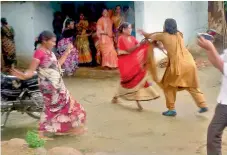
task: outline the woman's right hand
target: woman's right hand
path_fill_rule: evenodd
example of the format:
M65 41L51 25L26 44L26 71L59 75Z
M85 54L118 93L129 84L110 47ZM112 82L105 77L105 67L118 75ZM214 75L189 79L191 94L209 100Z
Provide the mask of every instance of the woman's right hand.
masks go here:
M202 48L208 51L209 51L215 48L212 42L208 40L201 36L198 38L198 45Z
M70 54L73 48L73 47L72 43L69 43L66 50L67 54Z
M137 32L141 35L145 34L144 33L144 30L140 29L138 29Z

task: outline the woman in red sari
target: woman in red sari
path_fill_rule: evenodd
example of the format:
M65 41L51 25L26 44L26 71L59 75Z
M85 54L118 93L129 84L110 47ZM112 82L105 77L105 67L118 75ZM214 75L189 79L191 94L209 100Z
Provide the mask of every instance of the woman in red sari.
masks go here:
M120 26L119 31L121 34L118 39L118 63L121 81L120 86L116 94L113 99L113 103L117 103L117 99L120 97L127 100L135 100L140 111L141 110L143 109L139 102L140 101L146 101L156 99L159 97L159 94L152 88L148 82L148 75L146 67L147 62L148 58L148 46L149 46L146 42L142 42L140 43L134 38L136 37L131 36L132 28L130 23L125 22Z

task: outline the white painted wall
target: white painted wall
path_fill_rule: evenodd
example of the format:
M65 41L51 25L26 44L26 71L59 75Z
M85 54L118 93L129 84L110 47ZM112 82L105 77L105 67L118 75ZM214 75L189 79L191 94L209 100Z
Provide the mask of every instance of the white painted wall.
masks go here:
M33 2L19 3L21 2L5 2L1 4L1 16L7 18L9 25L10 25L14 28L15 32L16 53L18 57L19 57L23 55L31 55L32 52L34 48L34 42L33 38L35 38L34 33L34 26L33 17L34 7Z
M16 51L19 65L23 65L29 63L33 54L34 48L34 43L35 39L41 31L46 30L48 30L53 31L52 27L53 15L53 11L50 2L24 2L26 3L18 2L5 2L1 3L1 16L7 18L9 24L14 28L16 36L15 35ZM29 61L24 61L27 60Z
M137 29L143 29L144 27L144 3L146 2L142 1L134 1L135 18L135 28L137 32ZM142 40L143 38L143 36L142 36L137 33L136 32L136 36L137 40Z
M184 34L184 38L186 43L187 44L194 40L196 35L196 32L200 31L204 31L208 26L208 2L204 1L198 2L194 1L190 2L186 1L159 1L135 1L134 8L135 6L135 14L136 24L135 22L136 29L142 28L149 32L162 31L164 22L166 18L175 18L178 24L178 29ZM34 40L41 31L46 30L52 30L53 11L56 7L60 10L58 2L55 7L52 2L24 2L26 3L18 2L1 2L1 11L2 17L6 17L10 25L14 27L16 34L15 39L17 50L18 59L22 56L26 58L31 58L33 53L34 45ZM137 39L140 40L144 37L137 35Z
M135 2L137 3L141 3L140 6L142 12L138 13L144 15L144 17L138 17L137 15L136 21L137 19L136 23L138 24L138 19L144 18L144 22L143 27L146 31L151 32L162 31L163 29L163 25L166 18L172 18L176 19L178 26L179 31L183 32L185 41L186 44L190 42L195 39L196 33L197 32L205 31L208 26L208 2L206 1L197 2L195 1L147 1L143 2L143 7L141 2ZM135 9L137 8L135 4Z
M54 10L52 10L51 5L49 1L45 1L39 2L37 1L33 3L34 5L34 13L33 11L34 17L34 35L37 36L43 31L46 30L53 31L52 23L53 21L53 16Z

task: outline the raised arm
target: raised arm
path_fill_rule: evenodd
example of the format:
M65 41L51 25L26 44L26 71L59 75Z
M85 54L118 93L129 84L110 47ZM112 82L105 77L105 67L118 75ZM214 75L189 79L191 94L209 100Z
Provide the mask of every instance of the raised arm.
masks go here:
M71 53L73 46L72 44L69 44L63 55L62 55L58 61L60 65L63 65L69 54Z
M118 45L119 51L118 49L119 54L128 54L132 52L138 48L142 43L137 42L139 41L134 41L137 43L133 46L130 46L130 45L127 40L128 39L124 39L126 38L120 36L118 39Z
M139 29L138 32L138 33L142 35L147 39L151 39L153 41L161 41L162 43L163 39L163 33L162 32L148 33L143 30Z
M199 46L205 49L209 60L213 65L216 68L221 71L224 76L227 76L227 63L225 62L224 61L219 55L217 51L212 42L207 40L202 37L201 36L198 40L198 42Z

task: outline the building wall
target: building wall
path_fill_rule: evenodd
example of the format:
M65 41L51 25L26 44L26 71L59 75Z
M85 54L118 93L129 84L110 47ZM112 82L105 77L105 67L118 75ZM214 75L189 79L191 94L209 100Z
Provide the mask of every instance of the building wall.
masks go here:
M45 1L41 2L36 1L35 3L34 1L34 32L35 36L38 36L40 32L45 31L43 30L53 31L52 23L53 21L53 15L54 11L52 9L49 1Z
M10 25L14 28L15 32L16 53L17 55L18 61L18 65L25 66L29 63L33 54L34 48L34 43L35 39L41 31L45 30L49 30L52 31L53 11L49 3L50 2L2 2L1 5L1 11L2 17L3 17L7 18L9 25Z
M136 31L138 29L143 29L145 27L144 22L144 3L146 2L142 1L135 1L134 4L135 2L134 6L135 14L135 27ZM142 40L143 38L144 37L136 33L136 37L138 40Z
M31 52L34 48L34 40L31 39L34 38L34 25L33 18L34 6L32 2L21 3L19 2L9 2L7 3L2 3L1 8L1 16L7 18L9 25L10 25L14 28L15 32L15 33L16 53L18 58L20 58L23 56L21 55L30 56L31 54Z
M201 32L207 29L208 25L208 2L202 1L204 2L188 1L159 1L161 2L155 1L145 1L144 3L143 1L143 6L139 6L145 9L139 9L142 10L138 13L140 14L144 14L144 22L143 27L146 31L151 32L162 31L163 29L163 25L166 18L172 18L176 19L178 25L178 29L184 34L184 37L186 44L190 43L195 38L196 34L196 32ZM140 3L139 1L140 5L142 5L141 1ZM140 21L136 21L137 24ZM136 5L135 8L137 8ZM138 16L137 19L139 18Z
M195 40L196 36L196 32L202 32L206 30L208 26L208 2L203 1L201 2L173 1L169 2L147 1L135 1L134 7L136 23L135 22L136 29L140 28L144 29L149 32L162 31L164 22L166 18L175 18L178 24L178 29L183 33L186 44L189 44ZM15 39L19 61L22 60L22 54L24 60L30 60L33 53L34 45L34 40L41 31L46 30L52 30L53 12L60 9L60 3L55 4L48 2L1 2L2 5L1 8L2 17L6 17L10 25L14 27L16 34ZM136 36L138 40L141 40L143 37L137 34ZM115 3L108 3L108 6L115 6ZM29 61L22 61L27 62Z

